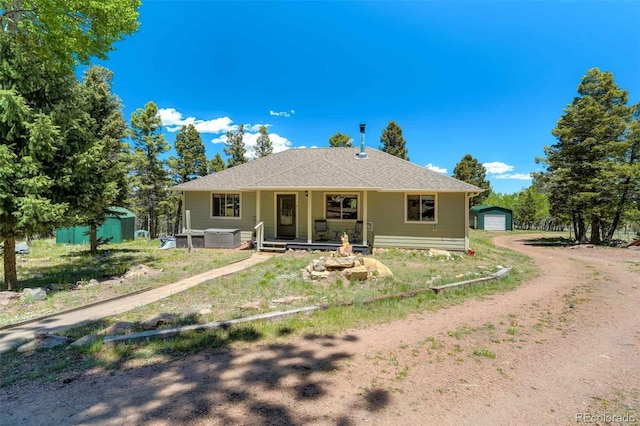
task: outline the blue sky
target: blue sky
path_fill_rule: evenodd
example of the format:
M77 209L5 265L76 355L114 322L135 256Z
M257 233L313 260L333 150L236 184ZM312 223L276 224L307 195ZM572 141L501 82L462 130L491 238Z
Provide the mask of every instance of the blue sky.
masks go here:
M468 152L484 164L495 191L512 193L530 185L529 173L539 169L534 157L543 155L543 147L556 142L550 133L565 106L572 101L581 78L592 66L613 72L619 86L629 90L631 104L640 101L640 1L613 2L573 1L448 1L351 1L279 1L173 1L146 0L140 11L140 32L117 44L104 65L114 71L114 90L124 102L126 117L150 100L160 107L168 141L172 144L181 124L194 123L200 131L210 158L223 150L223 134L241 123L254 130L244 137L250 151L259 125L267 125L276 149L328 146L328 137L339 131L359 140L358 123L367 122L366 145L379 148L382 129L393 119L402 127L411 162L452 175L455 164Z

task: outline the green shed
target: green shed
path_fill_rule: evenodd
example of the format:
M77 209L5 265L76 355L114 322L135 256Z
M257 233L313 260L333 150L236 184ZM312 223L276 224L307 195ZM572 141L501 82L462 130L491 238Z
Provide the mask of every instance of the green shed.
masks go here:
M135 215L127 209L118 207L111 208L112 214L110 214L104 224L98 228L97 234L98 238L109 239L110 242L117 243L127 240L133 240L135 227ZM88 226L76 226L74 227L61 228L56 230L56 243L63 244L89 244Z
M480 206L476 206L470 209L469 220L469 226L474 229L496 231L513 230L513 217L512 210L501 207L486 205L482 205Z

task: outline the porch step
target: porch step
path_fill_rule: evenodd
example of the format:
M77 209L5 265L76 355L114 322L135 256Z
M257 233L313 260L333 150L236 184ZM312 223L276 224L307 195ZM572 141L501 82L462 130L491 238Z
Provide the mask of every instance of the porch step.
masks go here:
M261 251L283 252L286 251L287 242L276 242L264 241L261 247Z

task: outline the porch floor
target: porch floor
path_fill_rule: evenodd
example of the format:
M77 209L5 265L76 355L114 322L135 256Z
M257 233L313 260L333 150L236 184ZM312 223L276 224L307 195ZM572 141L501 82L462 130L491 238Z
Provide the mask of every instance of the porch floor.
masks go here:
M311 250L334 251L343 244L340 240L319 240L315 239L310 243L305 239L291 239L269 238L265 238L263 245L263 250L270 250L269 246L282 247L286 250L288 249L299 250ZM351 243L354 252L361 253L365 255L369 255L369 247L361 242Z

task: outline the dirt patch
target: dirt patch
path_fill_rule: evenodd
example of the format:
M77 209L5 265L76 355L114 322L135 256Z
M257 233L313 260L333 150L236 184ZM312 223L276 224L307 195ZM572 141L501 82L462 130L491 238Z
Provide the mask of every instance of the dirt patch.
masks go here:
M595 248L587 250L526 246L523 236L497 237L496 243L533 256L543 274L511 292L498 294L432 313L428 312L397 321L333 336L311 336L223 351L208 350L171 363L112 372L90 371L55 384L22 383L0 390L0 417L5 424L134 424L157 425L184 424L202 425L217 424L452 424L574 424L579 413L612 410L608 413L638 417L640 380L640 276L637 271L640 251ZM623 401L615 406L602 406L602 401Z

